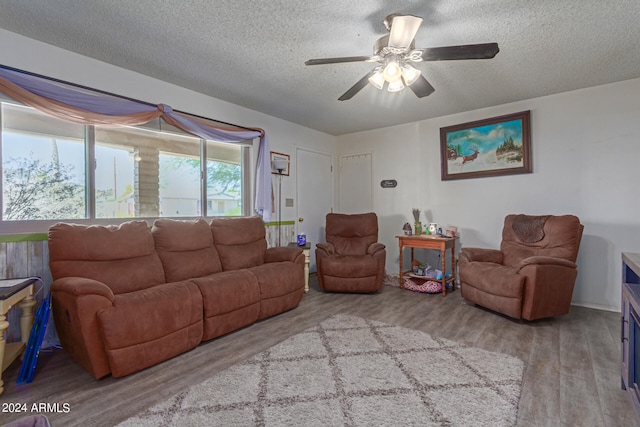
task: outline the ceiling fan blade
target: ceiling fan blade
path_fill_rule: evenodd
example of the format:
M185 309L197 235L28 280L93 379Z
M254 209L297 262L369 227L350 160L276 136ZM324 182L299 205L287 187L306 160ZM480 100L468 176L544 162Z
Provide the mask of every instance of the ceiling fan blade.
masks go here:
M437 47L433 48L417 49L415 50L422 52L422 61L456 60L477 59L489 59L494 57L499 51L498 43L486 43L484 44L463 45L455 46Z
M367 74L350 88L342 95L337 100L343 101L351 99L354 96L366 86L369 84L368 79L375 73L375 69Z
M426 79L422 74L414 83L409 86L409 87L415 94L418 98L426 97L435 91L433 87Z
M391 22L391 26L388 46L391 48L406 50L414 39L417 32L423 20L422 18L411 15L397 15L399 16L394 16Z
M311 59L306 61L304 65L316 65L329 64L340 63L357 62L361 62L366 61L371 59L371 56L354 56L350 57L327 58L317 59Z

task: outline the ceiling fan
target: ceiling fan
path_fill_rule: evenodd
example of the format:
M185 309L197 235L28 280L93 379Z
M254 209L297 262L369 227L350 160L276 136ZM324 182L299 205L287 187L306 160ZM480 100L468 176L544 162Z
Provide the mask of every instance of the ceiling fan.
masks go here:
M360 56L314 59L307 60L304 65L316 65L355 62L378 62L377 66L349 89L338 99L342 101L350 99L360 91L369 83L381 90L386 85L388 92L396 92L408 87L420 98L428 96L435 91L433 87L412 63L427 61L475 59L491 59L500 51L497 43L490 43L415 49L415 36L423 20L419 17L411 15L391 14L385 18L384 23L389 33L376 41L374 45L374 54L370 56Z

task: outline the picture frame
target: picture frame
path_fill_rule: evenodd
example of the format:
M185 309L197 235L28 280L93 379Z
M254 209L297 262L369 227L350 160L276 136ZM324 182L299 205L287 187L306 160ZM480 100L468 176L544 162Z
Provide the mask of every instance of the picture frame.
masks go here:
M282 171L282 175L289 176L290 172L290 156L286 154L271 151L270 154L271 173L279 175L280 174L274 166L274 161L279 160L286 160L286 168Z
M441 161L441 177L442 181L472 178L490 177L517 174L532 173L530 122L530 110L441 128L440 129Z

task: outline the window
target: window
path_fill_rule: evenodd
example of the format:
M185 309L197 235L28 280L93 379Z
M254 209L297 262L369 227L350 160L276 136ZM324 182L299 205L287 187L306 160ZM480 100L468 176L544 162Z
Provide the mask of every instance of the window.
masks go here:
M248 192L247 181L244 177L243 159L248 156L246 146L201 140L159 121L140 127L96 127L73 124L48 116L33 109L13 102L2 102L0 111L2 160L2 221L102 218L229 216L246 215L242 201ZM94 167L87 167L87 158L95 159Z
M86 214L84 151L84 126L61 121L47 116L27 107L3 103L1 108L2 130L2 220L27 220L84 218Z
M201 195L200 178L200 157L192 154L191 156L178 153L160 152L159 157L159 171L160 183L159 194L160 216L201 216L200 193Z
M240 159L241 154L239 146L208 141L206 145L206 156L207 160L206 165L207 186L206 199L216 205L215 209L212 209L211 215L229 216L235 216L242 215L242 191L243 185L242 176L242 171Z
M154 127L107 128L95 127L96 151L96 216L100 218L125 217L191 217L203 215L201 207L200 139L189 135L180 134L177 129L161 131L157 121Z
M120 145L106 142L104 133L96 130L95 163L95 218L127 218L136 216L134 193L135 186L134 175L134 167L136 152L126 145Z

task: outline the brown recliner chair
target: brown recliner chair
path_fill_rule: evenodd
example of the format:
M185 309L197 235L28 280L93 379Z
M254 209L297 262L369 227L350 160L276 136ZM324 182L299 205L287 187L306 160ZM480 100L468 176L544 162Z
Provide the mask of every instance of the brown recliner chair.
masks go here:
M505 218L500 249L462 248L459 257L459 268L462 296L466 300L517 319L531 320L565 314L569 312L577 271L576 260L584 227L575 215L551 216L511 215Z
M384 276L386 252L385 246L378 242L378 222L376 213L354 214L339 214L331 213L326 215L326 243L320 243L316 245L316 255L317 275L320 287L326 291L338 292L369 293L377 292L382 286Z

